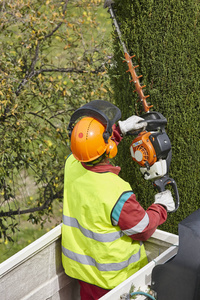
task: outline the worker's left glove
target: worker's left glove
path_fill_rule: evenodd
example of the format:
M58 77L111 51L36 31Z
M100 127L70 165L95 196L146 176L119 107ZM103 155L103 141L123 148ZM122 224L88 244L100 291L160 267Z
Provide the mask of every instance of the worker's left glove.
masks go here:
M170 190L166 190L163 192L157 193L155 196L155 200L154 204L160 204L166 207L166 209L168 212L172 212L175 208L175 204Z
M144 121L144 119L135 115L134 115L123 121L118 121L118 124L120 128L121 133L124 135L128 132L129 132L141 129L145 130L146 126L147 126L147 122Z

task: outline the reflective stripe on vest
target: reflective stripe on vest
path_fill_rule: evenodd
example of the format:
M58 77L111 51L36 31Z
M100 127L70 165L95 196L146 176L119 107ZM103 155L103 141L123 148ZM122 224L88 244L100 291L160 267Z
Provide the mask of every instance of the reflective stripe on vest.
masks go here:
M78 254L74 252L70 251L62 246L62 251L65 256L75 261L85 265L88 265L96 267L99 271L104 271L108 272L113 271L118 271L123 269L127 267L131 264L136 262L140 260L140 248L139 251L135 254L134 254L127 260L122 262L116 263L105 263L103 264L99 263L93 258L89 256Z
M77 219L67 216L63 215L63 224L69 226L73 227L78 228L85 237L93 239L100 242L112 242L118 239L124 235L125 234L121 231L120 231L108 233L101 234L103 233L97 233L90 230L86 229L80 225Z

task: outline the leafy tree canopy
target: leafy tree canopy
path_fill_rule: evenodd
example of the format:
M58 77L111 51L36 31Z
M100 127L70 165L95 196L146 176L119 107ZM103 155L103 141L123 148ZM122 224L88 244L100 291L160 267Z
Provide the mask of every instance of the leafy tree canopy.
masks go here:
M0 133L1 137L0 152L0 238L11 240L12 234L18 226L18 220L16 216L27 213L28 219L35 223L43 224L48 216L52 214L52 202L56 199L62 201L63 187L63 173L64 161L69 152L69 143L67 131L67 126L71 113L81 105L95 99L110 99L111 93L109 87L106 67L110 60L110 51L108 41L110 30L110 20L103 9L102 0L78 0L74 1L64 0L13 0L0 2L0 45L1 49L0 68Z

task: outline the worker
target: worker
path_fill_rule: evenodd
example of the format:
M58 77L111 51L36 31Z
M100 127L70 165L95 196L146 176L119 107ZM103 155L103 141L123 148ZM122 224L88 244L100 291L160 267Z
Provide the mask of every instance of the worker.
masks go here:
M144 128L148 125L143 119L137 116L131 116L126 120L113 124L116 119L113 115L113 110L116 114L120 110L114 105L102 100L91 101L91 106L87 112L87 105L78 110L74 120L79 117L79 121L70 129L72 154L66 159L65 168L62 237L62 261L65 272L71 277L79 279L81 300L93 300L101 297L147 264L147 259L143 243L153 234L157 227L167 220L167 211L174 210L174 203L170 189L155 195L154 203L145 211L139 203L129 183L119 177L120 167L111 165L110 160L117 155L117 145L128 132ZM95 111L99 104L101 109L97 112ZM109 119L110 109L113 117ZM102 112L102 102L105 106Z

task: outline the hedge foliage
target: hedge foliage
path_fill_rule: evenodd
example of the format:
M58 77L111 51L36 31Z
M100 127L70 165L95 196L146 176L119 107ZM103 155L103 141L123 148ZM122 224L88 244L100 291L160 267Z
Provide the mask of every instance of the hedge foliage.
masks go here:
M200 176L200 102L199 97L200 71L199 67L200 59L200 50L199 46L200 36L199 10L200 6L199 0L163 0L159 1L147 0L115 0L116 15L121 29L124 41L130 54L137 55L133 60L134 64L140 64L136 74L144 76L141 83L146 85L145 95L150 95L149 102L154 105L152 110L161 112L167 118L168 122L166 129L172 143L172 159L169 176L175 179L179 190L180 200L180 207L177 212L169 215L167 222L159 228L177 234L178 223L200 207L200 186L199 182ZM138 96L133 92L134 85L129 83L130 78L127 72L127 64L123 63L124 55L116 34L114 33L114 63L111 72L111 76L116 102L122 112L123 120L133 114L142 114L142 104L137 102ZM153 202L155 191L151 182L144 180L139 170L139 165L132 161L131 156L128 150L131 143L131 138L125 138L119 147L117 162L122 167L121 176L126 180L130 182L139 202L146 208Z

